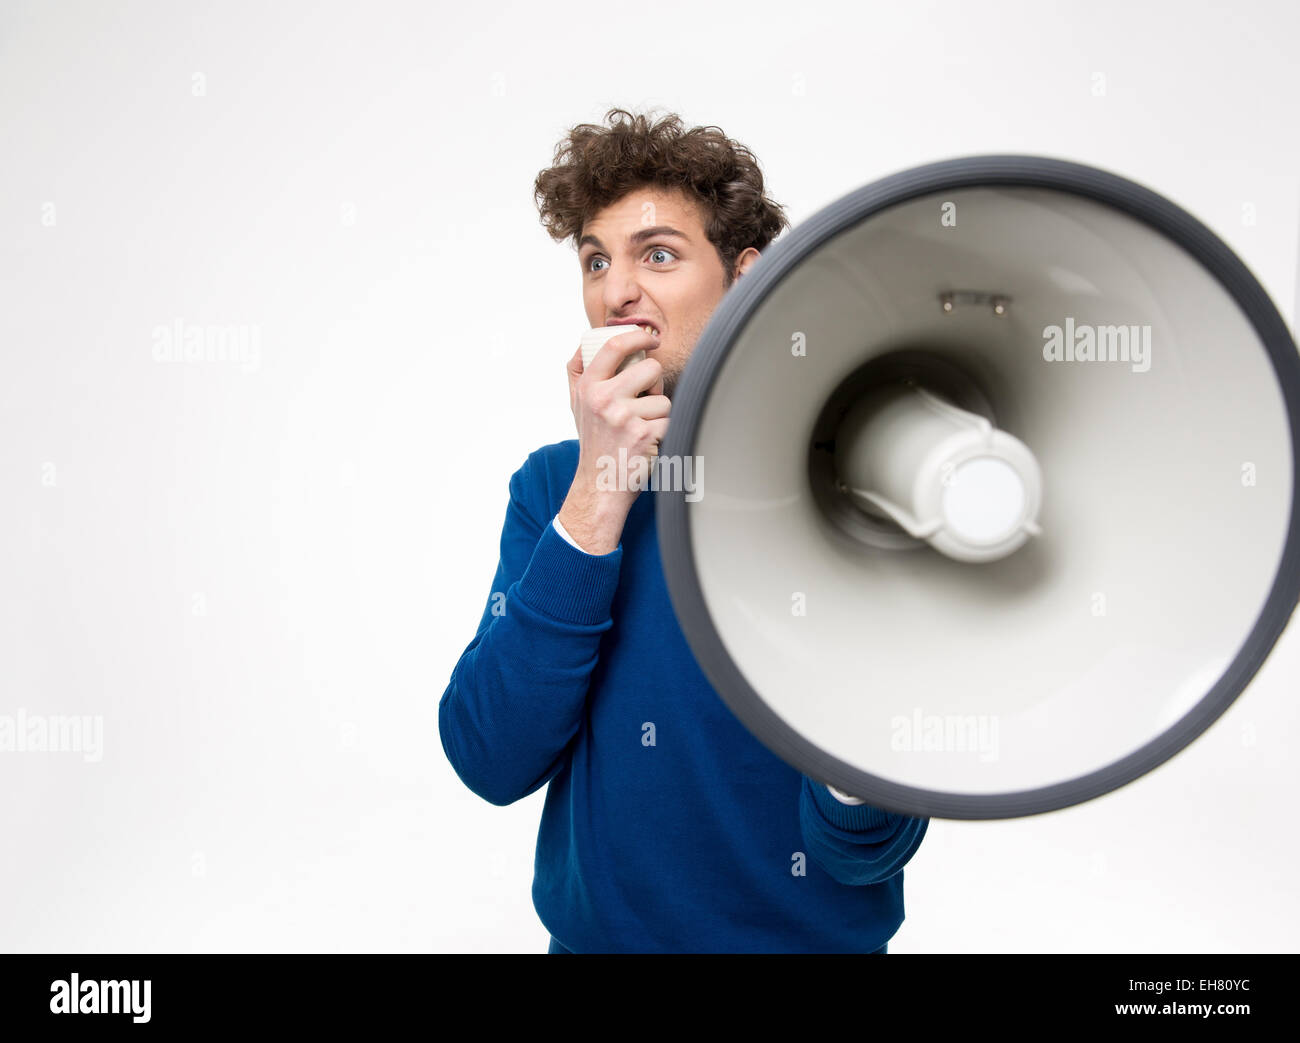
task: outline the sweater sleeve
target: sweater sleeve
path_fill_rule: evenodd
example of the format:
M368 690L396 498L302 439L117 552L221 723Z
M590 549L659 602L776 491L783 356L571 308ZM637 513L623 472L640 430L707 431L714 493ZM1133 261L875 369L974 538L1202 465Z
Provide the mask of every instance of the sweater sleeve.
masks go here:
M861 885L881 883L898 873L914 855L925 835L930 820L893 813L865 804L851 805L837 800L825 785L803 775L800 811L802 833L811 857L836 880L845 884Z
M501 537L499 564L477 633L457 662L439 705L439 730L444 752L466 787L495 805L507 805L537 790L562 769L583 720L587 691L602 635L612 626L611 607L619 576L623 545L604 555L591 555L567 543L552 525L545 505L543 463L535 452L510 479L510 496Z

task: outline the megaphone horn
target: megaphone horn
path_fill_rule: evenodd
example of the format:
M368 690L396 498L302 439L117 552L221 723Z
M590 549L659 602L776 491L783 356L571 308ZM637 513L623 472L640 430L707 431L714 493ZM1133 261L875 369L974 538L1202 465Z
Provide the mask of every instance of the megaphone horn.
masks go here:
M655 491L661 556L673 605L700 667L737 717L774 752L811 777L890 811L941 818L997 818L1040 813L1091 799L1132 781L1182 750L1234 702L1274 646L1300 597L1300 452L1300 360L1287 327L1257 280L1223 242L1188 213L1149 189L1094 167L1034 156L982 156L921 166L868 185L830 205L777 241L718 304L678 384L663 456L708 459L709 487L691 499L672 487Z

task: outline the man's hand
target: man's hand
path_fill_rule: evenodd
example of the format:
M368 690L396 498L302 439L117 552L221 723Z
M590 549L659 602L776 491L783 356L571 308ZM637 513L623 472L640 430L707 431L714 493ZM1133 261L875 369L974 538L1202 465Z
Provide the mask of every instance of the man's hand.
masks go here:
M644 475L647 479L661 440L666 435L671 402L663 393L662 366L649 351L658 343L652 334L639 330L611 337L594 356L584 372L580 348L567 364L571 404L580 443L580 457L573 482L559 514L560 524L586 552L597 554L610 553L618 544L626 517L641 488L607 489L597 487L597 478L603 469L618 473L619 450L626 450L628 476ZM647 358L617 373L617 368L627 356L639 350L648 350Z

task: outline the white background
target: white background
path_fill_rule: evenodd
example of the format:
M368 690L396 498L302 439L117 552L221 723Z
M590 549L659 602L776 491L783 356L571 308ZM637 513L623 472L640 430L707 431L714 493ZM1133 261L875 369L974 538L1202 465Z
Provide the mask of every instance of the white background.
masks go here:
M982 3L496 4L6 3L0 30L0 713L102 715L105 752L97 764L70 754L0 753L0 948L17 951L370 950L545 952L547 933L530 905L532 860L543 791L506 809L482 802L455 777L437 739L437 703L489 596L509 476L533 448L574 435L563 368L584 325L575 257L541 230L530 189L564 129L616 106L678 111L688 124L716 124L754 150L795 223L868 181L918 163L980 152L1028 152L1093 163L1147 184L1201 218L1238 252L1293 322L1300 195L1300 142L1295 135L1300 11L1294 4ZM1294 951L1300 908L1295 887L1299 634L1293 624L1250 688L1207 734L1171 762L1119 792L1066 811L1009 822L935 822L906 872L907 918L890 951ZM258 326L260 364L156 362L154 329L174 323Z

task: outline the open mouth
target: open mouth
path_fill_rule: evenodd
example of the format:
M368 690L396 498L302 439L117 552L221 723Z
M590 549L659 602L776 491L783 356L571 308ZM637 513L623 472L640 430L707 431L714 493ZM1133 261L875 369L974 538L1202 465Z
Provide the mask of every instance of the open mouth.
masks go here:
M644 332L649 333L657 339L660 337L660 330L653 324L645 322L635 322L631 320L615 320L608 324L632 325Z

